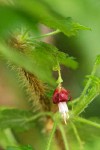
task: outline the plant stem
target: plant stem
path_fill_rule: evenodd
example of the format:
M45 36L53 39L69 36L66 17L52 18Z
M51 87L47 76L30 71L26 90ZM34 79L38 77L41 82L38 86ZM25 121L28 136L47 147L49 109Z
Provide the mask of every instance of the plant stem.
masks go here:
M89 79L80 97L76 98L74 101L70 102L69 101L69 105L71 105L78 102L79 101L83 99L84 95L85 95L87 90L89 87L91 82L91 78L89 78ZM97 63L95 62L93 69L91 73L91 77L92 76L95 74L97 67Z
M79 115L83 110L84 112L84 110L93 99L99 95L99 93L95 87L94 86L89 89L89 88L91 84L92 80L90 77L81 95L78 100L79 101L75 108L73 112L74 115ZM97 62L95 62L93 69L91 73L91 76L94 76L95 73L97 68Z
M57 121L55 121L53 127L53 128L50 135L49 140L47 144L46 150L50 150L50 148L53 137L56 130L57 125Z
M82 123L90 125L95 127L100 128L100 124L96 123L86 119L80 117L76 117L75 120Z
M62 124L59 124L59 126L62 136L64 142L65 148L65 150L69 150L69 148L67 140L65 133L64 126L63 128Z
M83 110L84 112L84 110L92 100L93 100L99 95L98 91L93 88L90 92L89 95L85 95L81 101L77 104L73 112L73 114L78 116Z
M92 80L90 77L81 95L79 99L79 101L83 98L86 93L86 92L89 87ZM93 76L95 74L97 67L96 61L93 67L93 71L92 69L91 76Z
M52 117L53 116L51 112L42 112L44 113L40 113L33 116L27 119L26 119L25 123L28 122L33 121L42 116L48 116Z
M71 101L69 101L68 105L72 105L78 102L79 101L79 97Z
M60 33L60 30L58 28L57 30L43 35L37 36L30 39L33 40L46 37L57 34L58 33Z
M75 135L80 146L80 149L83 149L83 145L81 144L83 144L81 140L77 130L74 124L74 123L71 122L71 125L75 134Z
M57 79L58 86L61 86L61 84L63 81L61 74L61 70L60 65L58 59L57 61L57 65L58 77L58 81Z

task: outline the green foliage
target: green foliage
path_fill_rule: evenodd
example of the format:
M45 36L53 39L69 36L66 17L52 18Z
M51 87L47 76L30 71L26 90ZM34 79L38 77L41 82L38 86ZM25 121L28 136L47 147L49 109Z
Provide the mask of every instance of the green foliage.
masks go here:
M64 143L65 147L65 150L69 150L69 143L68 143L65 131L64 126L63 127L61 123L60 126L60 128L59 126L61 133Z
M96 64L98 64L99 66L100 62L100 55L98 55L96 59Z
M33 44L32 42L34 48L32 50L30 56L31 54L31 56L34 60L38 59L37 62L37 64L38 62L40 66L41 63L44 67L45 68L47 66L51 68L51 69L55 66L57 65L57 61L61 64L71 68L74 69L76 69L78 65L78 64L74 59L73 57L69 57L69 55L65 53L60 51L55 47L52 45L42 42L34 42L33 40ZM41 58L39 57L37 56L41 56ZM42 62L39 62L40 60Z
M16 146L18 147L14 146L10 146L6 148L8 149L5 150L35 150L29 145L27 146Z
M80 134L81 139L83 140L85 146L87 143L87 146L89 141L92 145L92 142L95 143L95 136L98 140L99 139L100 131L100 124L98 123L97 122L98 126L98 127L88 124L84 122L80 122L80 123L76 121L76 123L75 123ZM91 121L92 123L96 124L96 123L95 119ZM87 123L89 120L88 118Z
M42 42L34 42L36 41L32 42L32 45L29 45L28 43L28 48L25 53L26 54L19 53L15 50L11 49L5 45L4 44L0 44L0 50L3 55L12 62L30 72L33 73L39 78L43 81L48 83L54 85L54 80L52 76L52 71L53 67L57 65L57 61L59 61L59 63L64 65L73 69L76 69L78 65L78 63L72 58L74 57L69 57L68 54L61 52L55 47L49 44Z
M99 89L100 91L100 78L96 76L89 75L85 77L87 78L87 80L91 79L91 85L89 86L94 86L98 89L96 90L100 92Z
M29 0L29 1L20 0L22 1L16 1L14 6L0 6L0 18L4 17L4 18L0 25L0 30L1 32L9 30L14 26L15 27L17 21L17 27L20 23L24 25L26 24L31 25L30 28L34 28L31 26L35 25L34 26L38 23L42 23L48 26L49 27L60 31L58 32L62 32L68 36L74 35L79 29L88 29L88 28L83 26L76 23L69 17L65 19L49 9L48 7L41 2L35 0L33 1ZM14 50L10 50L10 48L1 43L0 48L1 53L8 59L12 62L21 67L32 73L33 73L38 77L44 82L54 85L55 82L52 76L52 68L56 66L56 59L58 59L59 63L72 68L73 69L77 68L77 63L73 58L62 52L58 51L58 49L48 44L40 42L36 43L34 42L35 47L33 56L31 56L32 60L24 55L20 54L20 55L15 51ZM56 55L56 53L58 57L55 59ZM40 55L43 57L38 57ZM32 51L31 48L30 51ZM34 5L34 10L33 8Z
M9 128L15 129L20 131L22 130L26 130L33 127L34 126L34 122L27 122L27 118L28 119L34 115L31 113L31 112L23 110L13 109L6 108L2 109L1 107L0 112L0 129L4 129Z
M65 126L64 129L65 133L67 137L67 141L70 148L70 149L75 150L73 149L77 150L75 149L79 150L81 149L88 150L88 148L85 148L89 146L92 150L92 147L91 145L95 145L95 141L96 142L100 139L99 134L100 136L100 128L99 128L95 126L93 126L84 122L80 122L77 120L73 122L74 126L74 130L73 127L71 123L68 124L70 125ZM90 122L95 123L95 119ZM98 148L93 146L94 148L93 150L97 150L95 148ZM97 119L98 122L98 126L100 126L99 122ZM89 117L88 120L86 121L89 121Z
M38 76L38 78L39 78L45 82L48 82L50 84L54 84L54 80L51 75L51 71L50 73L48 66L46 66L44 67L48 69L44 71L47 71L45 75L45 73L42 69L44 68L42 67L41 69L41 66L42 64L37 65L35 60L32 59L34 58L29 58L31 57L24 55L26 54L19 53L15 50L8 47L4 44L0 44L0 50L3 56L11 62L18 66L19 68L19 66L32 73ZM47 63L46 61L45 63Z
M31 21L34 25L36 22L35 20L31 20L29 17L18 10L13 8L14 7L10 7L4 6L6 7L0 6L0 19L3 21L1 22L0 23L0 34L1 38L2 36L7 34L9 31L10 30L13 28L13 29L18 26L19 25L21 25L23 23L29 25L30 25L31 28L31 23L30 23ZM2 18L3 16L3 20ZM17 26L16 25L17 22Z
M74 110L74 114L78 115L79 114L83 111L84 111L84 109L88 106L90 102L92 102L93 99L94 101L94 97L95 98L99 95L100 91L100 78L99 78L95 76L93 75L95 75L98 63L97 64L98 59L96 59L93 69L90 76L87 77L89 78L82 93L78 100L78 104L76 106Z
M30 72L36 75L36 77L49 85L55 85L55 81L52 75L53 69L60 72L60 65L64 65L73 69L77 68L78 64L73 57L69 57L69 55L59 50L54 46L41 41L37 41L38 38L46 37L47 36L54 35L60 32L64 33L67 36L71 36L76 34L78 30L90 30L90 28L83 26L78 23L74 22L72 18L69 17L65 18L56 13L45 4L41 1L33 0L16 0L14 5L8 6L0 6L0 18L3 22L0 22L0 33L2 41L8 40L2 37L2 36L8 33L11 29L15 30L17 26L21 25L27 27L31 30L36 26L40 24L46 25L48 27L55 30L55 31L37 37L33 37L33 35L28 37L28 33L26 31L20 34L19 39L15 33L15 38L19 44L16 49L8 45L3 42L0 43L0 52L6 59L19 68L25 69L26 72ZM54 114L50 112L42 112L38 113L38 112L33 113L29 111L23 110L3 108L5 109L0 108L0 130L2 130L0 134L5 140L8 145L12 141L11 135L5 134L5 129L10 128L14 130L22 131L23 130L27 130L33 127L38 124L39 127L38 119L43 116L49 116L49 120L51 118L52 125L54 121L53 128L47 143L46 150L50 150L51 145L53 137L57 128L61 131L62 136L66 150L71 146L72 150L75 140L69 140L74 137L72 136L74 131L75 138L82 149L82 144L81 139L87 142L88 138L87 138L92 131L97 137L99 132L92 127L100 128L100 124L78 117L80 113L84 111L84 110L89 104L93 100L100 94L100 78L95 76L96 70L99 63L100 65L100 55L98 55L92 71L91 75L87 76L88 80L82 93L78 98L72 110L70 110L68 124L67 126L68 138L66 138L66 126L63 125L61 121L61 116ZM9 143L9 138L5 139L10 135L10 141ZM16 45L16 41L11 42ZM86 128L87 133L83 132ZM84 128L83 124L87 124ZM87 128L88 126L92 126L91 128ZM19 46L26 46L23 48ZM60 64L58 70L58 64ZM2 19L3 16L3 21ZM79 130L79 135L78 133ZM1 138L0 141L1 143Z
M0 30L1 32L5 32L5 28L7 30L10 26L10 30L14 25L15 27L17 21L17 24L17 25L21 23L28 24L32 29L32 25L38 23L36 22L41 23L47 25L47 26L56 30L57 29L59 29L59 31L64 33L65 35L70 36L74 35L76 34L78 30L90 30L90 28L86 27L74 22L70 17L66 18L64 18L60 16L54 12L49 9L50 8L46 6L40 2L35 0L33 1L29 0L29 1L22 0L18 0L17 2L16 0L16 5L14 7L8 6L4 7L0 6L0 19L1 19L3 15L3 19L4 18L0 25ZM34 9L33 7L34 5Z
M34 111L34 113L27 110L23 110L12 108L2 108L1 106L0 111L0 129L3 129L10 128L20 131L24 130L28 130L28 129L33 127L35 124L37 119L43 116L45 117L46 115L48 116L52 116L52 113L50 112L40 112L40 113L36 111ZM36 109L34 108L33 108L34 110Z
M80 117L78 117L74 119L77 121L84 124L90 125L97 128L100 128L100 120L96 118L92 118L92 120L88 120ZM96 121L98 121L96 122ZM98 122L98 123L97 123Z
M72 18L68 17L63 19L62 17L62 20L57 20L55 17L55 21L48 20L44 20L43 23L49 27L53 28L54 29L59 29L61 33L62 32L67 36L71 36L76 35L77 31L80 30L90 30L90 28L83 26L73 21Z
M4 148L5 150L7 146L9 146L14 145L12 146L17 146L18 143L17 142L15 138L12 133L11 129L7 128L5 129L0 129L0 146Z

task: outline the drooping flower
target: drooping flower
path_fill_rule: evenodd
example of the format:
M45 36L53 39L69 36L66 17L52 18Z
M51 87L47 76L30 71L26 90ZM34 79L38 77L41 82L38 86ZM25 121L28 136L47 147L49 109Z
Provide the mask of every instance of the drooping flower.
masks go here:
M67 102L71 99L70 92L64 88L60 86L58 86L55 90L53 94L53 102L54 104L58 104L59 111L61 114L63 118L65 123L66 123L66 121L69 117L68 112L69 110L68 109Z

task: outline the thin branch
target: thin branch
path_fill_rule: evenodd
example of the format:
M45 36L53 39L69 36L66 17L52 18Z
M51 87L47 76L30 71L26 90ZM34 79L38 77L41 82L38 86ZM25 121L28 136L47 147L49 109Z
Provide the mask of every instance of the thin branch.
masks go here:
M80 97L76 98L74 101L70 102L69 101L69 105L71 105L78 102L78 101L82 100L84 96L86 93L86 92L90 85L92 80L90 77L89 79ZM97 67L97 63L95 62L93 69L91 73L91 77L92 76L95 74Z
M90 91L89 95L90 96L86 95L84 97L80 102L79 104L78 102L78 107L76 104L75 110L74 108L73 114L78 116L81 112L83 112L85 108L89 105L89 103L95 99L99 94L98 92L94 90L94 88Z
M30 39L33 40L46 37L49 36L54 35L61 32L60 31L58 28L57 30L49 33L38 36L37 36Z
M86 92L90 85L92 80L90 77L81 95L79 99L80 100L83 98L86 93ZM97 64L96 61L93 67L93 71L92 69L91 75L92 77L95 73L97 68Z
M75 120L79 122L93 126L97 128L100 128L100 124L96 123L97 122L93 122L91 121L80 117L76 117Z
M78 102L79 101L79 97L77 98L76 98L73 100L68 102L68 106L69 104L70 106Z
M59 125L59 126L62 136L64 142L65 148L65 150L69 150L68 142L67 139L64 128L62 124Z
M92 80L90 77L81 95L78 100L79 101L75 108L73 112L74 115L79 115L83 110L84 112L84 110L93 99L94 101L94 97L95 98L99 95L99 91L97 91L97 89L93 86L90 88L92 81ZM91 74L91 76L94 76L95 73L97 68L97 60L96 60L92 71Z
M57 121L55 121L53 127L53 128L50 135L47 145L45 150L50 150L51 143L54 136L54 134L56 130L57 125Z
M72 104L77 103L77 105L75 105L73 112L73 116L77 116L76 115L78 116L81 112L83 112L85 108L89 105L89 103L97 97L100 93L98 86L97 84L97 87L92 85L92 83L93 79L91 78L89 78L89 79L81 95L81 96L71 103L68 105L74 105ZM98 64L98 58L97 56L95 63L93 67L93 69L90 76L94 76L95 75Z
M35 120L39 118L40 117L44 116L48 116L52 117L54 115L50 112L42 112L44 113L39 113L27 119L26 119L25 123L28 122L34 121Z
M61 69L58 59L57 60L57 65L58 77L57 82L59 87L60 85L61 87L61 84L63 81L61 74Z
M83 144L81 140L77 130L75 125L73 125L75 124L71 122L71 125L73 129L75 135L80 146L80 150L84 149L83 148Z

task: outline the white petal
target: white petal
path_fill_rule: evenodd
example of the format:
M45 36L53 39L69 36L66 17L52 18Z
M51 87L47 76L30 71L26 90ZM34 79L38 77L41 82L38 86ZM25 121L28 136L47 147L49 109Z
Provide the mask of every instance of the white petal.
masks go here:
M58 104L60 114L61 113L68 112L68 108L66 102L61 102L59 103Z
M63 118L65 123L66 123L66 119L70 118L69 117L68 112L68 108L66 102L60 102L59 104L58 102L59 111L61 114Z

